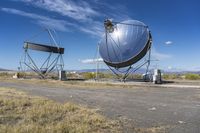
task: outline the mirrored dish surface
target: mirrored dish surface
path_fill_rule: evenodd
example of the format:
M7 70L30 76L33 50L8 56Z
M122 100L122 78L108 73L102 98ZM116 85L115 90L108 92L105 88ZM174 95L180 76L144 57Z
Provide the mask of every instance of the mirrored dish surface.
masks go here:
M106 64L112 67L118 68L125 67L129 66L135 63L145 56L148 50L151 43L151 36L147 26L143 23L139 21L135 20L128 20L116 24L113 26L114 30L115 31L109 32L107 31L103 37L100 43L99 50L101 56Z

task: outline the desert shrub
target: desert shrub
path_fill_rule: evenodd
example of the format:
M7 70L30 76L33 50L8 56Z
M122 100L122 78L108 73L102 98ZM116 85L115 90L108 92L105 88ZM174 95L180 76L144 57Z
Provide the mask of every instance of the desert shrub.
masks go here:
M94 79L96 75L95 74L94 72L84 72L86 73L82 73L83 78L86 79Z
M2 77L9 76L10 74L6 72L1 72L0 75Z
M165 74L161 77L164 79L170 79L170 78L169 74Z
M96 73L94 72L87 72L80 74L82 75L84 79L92 79L96 78ZM113 74L109 73L104 73L98 72L97 77L98 75L98 78L106 79L110 79L113 78Z
M142 75L140 74L133 74L132 77L136 79L141 79L142 77Z
M128 76L127 79L131 79L129 80L134 79L142 79L142 75L140 74L132 74Z
M196 80L200 79L200 75L199 74L195 74L189 73L187 74L185 74L185 79L192 80Z
M78 73L67 73L66 76L68 79L83 79L83 75L82 75Z
M56 80L58 80L58 76L56 75L51 75L50 78Z
M73 77L76 77L76 74L72 73L68 73L67 72L66 77L71 77L69 78Z
M181 75L177 74L163 74L162 77L164 79L181 79Z
M19 78L24 78L26 75L26 73L24 72L18 72L17 74Z
M113 74L109 73L103 73L99 72L98 74L98 78L102 78L111 79L113 78Z

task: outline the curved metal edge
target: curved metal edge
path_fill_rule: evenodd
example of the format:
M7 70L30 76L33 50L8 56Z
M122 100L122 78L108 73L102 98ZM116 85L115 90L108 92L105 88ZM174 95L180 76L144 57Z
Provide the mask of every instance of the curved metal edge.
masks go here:
M24 42L24 44L23 48L25 49L29 49L38 51L49 52L61 54L64 54L64 48L57 47L53 46L45 45L36 43L28 42Z
M137 62L145 56L148 51L151 47L152 41L152 37L150 31L149 34L149 39L146 45L140 53L136 56L125 62L119 63L111 63L104 60L105 63L109 66L116 68L121 68L129 66Z

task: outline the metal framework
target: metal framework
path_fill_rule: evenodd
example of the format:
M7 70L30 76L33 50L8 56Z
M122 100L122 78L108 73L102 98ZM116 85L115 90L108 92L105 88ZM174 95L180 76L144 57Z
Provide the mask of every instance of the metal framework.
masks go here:
M120 68L111 67L108 65L107 65L112 72L120 79L120 77L122 81L125 82L127 78L131 73L135 72L142 67L146 65L146 69L145 73L146 75L149 71L149 68L151 60L151 49L150 47L148 54L148 59L146 59L142 62L139 64L135 66L133 65L135 64L128 66L128 67L127 69L122 71L121 69L120 71ZM122 77L119 75L122 74Z
M48 34L51 39L54 43L50 45L48 45L26 41L25 40L23 48L24 50L24 54L20 62L20 67L22 71L27 71L23 69L25 65L27 67L36 73L42 78L46 78L51 72L56 70L57 71L63 70L64 66L64 63L62 55L64 54L64 48L59 47L52 34L50 30L48 28L47 30ZM37 63L32 57L30 53L30 51L33 51L44 52L48 53L48 55L44 62L43 62L41 66L40 67Z

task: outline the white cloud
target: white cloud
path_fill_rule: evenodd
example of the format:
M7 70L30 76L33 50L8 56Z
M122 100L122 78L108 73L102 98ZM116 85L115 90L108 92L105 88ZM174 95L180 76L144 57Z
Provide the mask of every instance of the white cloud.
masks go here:
M169 66L166 68L164 67L163 69L169 72L180 72L185 70L183 68L179 66L180 67L176 66L177 67L173 66Z
M76 29L89 34L94 36L101 37L103 33L102 24L99 22L90 20L90 22L88 21L89 22L85 25L83 24L81 25L77 23L73 23L63 20L56 19L50 18L49 17L36 14L32 13L28 13L23 11L11 8L1 8L1 10L5 12L22 16L27 17L28 17L35 20L34 22L35 22L40 25L46 28L55 29L55 30L64 31L68 31L73 28L72 27Z
M174 42L170 41L166 41L165 44L168 45L172 44Z
M152 48L152 57L158 60L164 60L172 58L172 55L158 52L155 48Z
M167 69L169 71L173 72L174 71L178 71L176 72L181 71L184 69L181 69L181 67L168 66Z
M91 21L88 25L84 26L82 26L76 23L72 23L62 20L55 19L44 16L39 15L32 13L28 13L20 10L9 8L1 8L1 10L5 12L22 16L27 17L34 19L36 23L47 28L54 29L62 31L66 31L71 30L67 27L73 27L83 32L90 34L94 36L96 36L100 37L103 33L103 31L101 27L101 23L99 22L93 22Z
M60 14L60 15L68 17L70 19L66 19L65 21L69 21L73 20L73 22L75 25L74 27L79 30L93 36L101 37L103 33L103 19L105 19L105 17L113 18L119 21L130 18L127 16L128 13L125 6L115 3L111 6L105 2L99 1L85 1L81 0L77 1L73 0L12 0L15 1L20 1L25 3L29 5L35 6L35 7L43 9L50 12L54 12ZM102 22L99 21L99 18L102 18Z
M196 65L184 66L184 70L187 71L200 71L200 67L196 67L199 65L194 64Z
M80 1L72 0L11 0L17 2L22 2L28 5L29 6L33 6L47 11L48 12L52 12L56 13L61 16L63 16L66 18L63 20L58 20L54 19L50 21L49 21L45 18L40 19L37 23L43 25L48 25L52 27L53 24L53 27L57 26L57 28L61 30L74 29L78 30L98 38L102 36L104 31L103 23L103 19L105 19L107 17L117 19L115 20L119 21L130 18L127 16L128 13L125 6L115 3L114 2L112 6L106 2L98 1L99 0L92 1L88 1L78 0ZM72 24L72 26L67 27L68 23ZM102 19L102 21L99 21L99 19ZM27 15L22 15L25 16Z
M53 0L55 1L49 0L20 0L22 1L33 5L40 8L44 9L48 11L55 12L63 16L66 16L75 20L77 21L75 22L74 23L74 27L79 30L88 34L90 34L93 36L95 36L100 37L103 33L103 23L101 23L98 21L96 21L93 19L92 18L100 15L101 13L94 10L90 4L84 1L75 2L70 0Z
M68 30L67 26L71 26L74 24L65 21L63 20L59 20L51 18L44 16L39 15L32 13L28 13L23 11L10 8L1 8L2 11L9 13L18 15L28 17L33 19L36 20L36 23L45 27L48 28L54 29L62 31L66 31Z
M79 30L83 31L83 32L91 34L91 35L101 37L103 34L103 30L104 30L102 25L104 25L99 22L91 22L87 25L79 27Z
M200 67L193 67L194 70L199 71L200 71Z
M94 3L92 4L95 5L95 9L97 9L101 12L101 16L105 17L103 18L108 18L112 19L112 18L117 21L119 22L123 21L127 19L132 19L129 17L129 13L126 6L122 4L115 2L116 3L112 3L112 7L110 3L106 1L107 2L100 0L93 0L95 1L90 1Z
M128 13L127 9L126 11L126 6L119 4L115 3L114 2L112 6L106 2L100 1L87 1L81 0L77 1L73 0L13 0L16 1L20 1L28 4L33 5L42 9L44 9L48 11L55 12L64 16L66 16L74 19L80 21L90 21L91 19L92 18L101 16L106 17L111 17L119 20L123 20L129 18ZM120 9L120 13L119 11Z
M99 14L98 12L93 9L92 8L88 3L84 1L80 1L75 3L74 1L69 0L65 1L67 0L21 0L19 1L25 2L29 4L31 4L37 7L44 9L48 11L56 12L64 16L67 16L76 20L86 20L93 16L98 16Z
M170 70L174 68L172 66L168 66L169 71Z
M103 62L103 59L101 58L97 58L99 59L87 59L81 60L80 59L81 63L88 64L93 64L98 62L101 63Z

